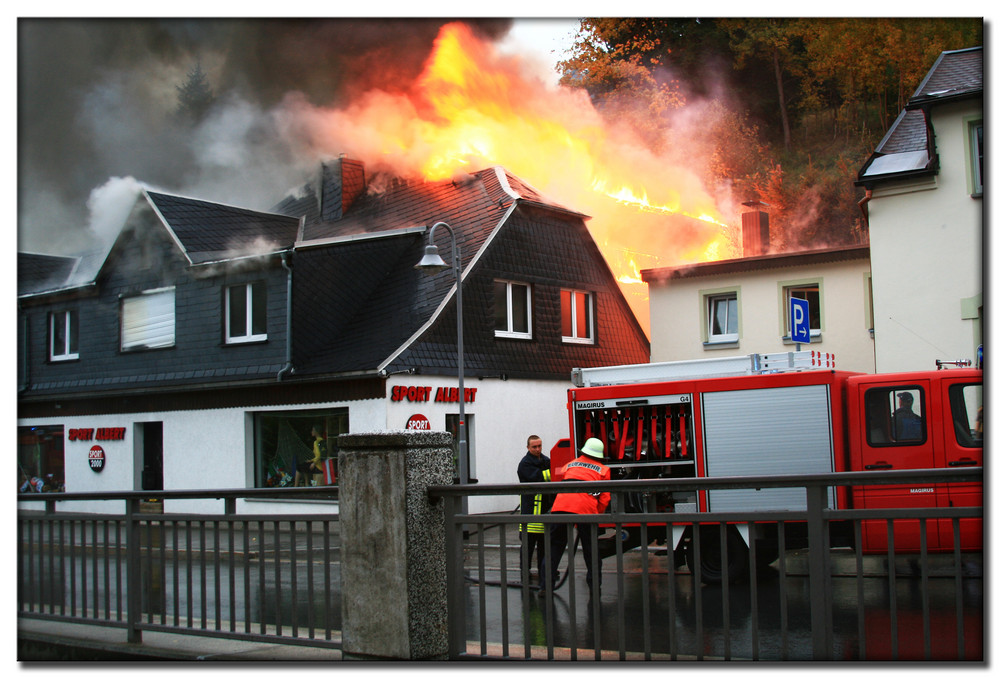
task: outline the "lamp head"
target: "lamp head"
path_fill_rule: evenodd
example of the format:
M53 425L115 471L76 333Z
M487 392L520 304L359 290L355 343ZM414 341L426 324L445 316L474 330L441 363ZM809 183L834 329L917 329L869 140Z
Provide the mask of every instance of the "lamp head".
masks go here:
M426 245L425 252L421 260L415 265L415 269L422 270L429 274L434 274L450 267L440 256L436 245Z

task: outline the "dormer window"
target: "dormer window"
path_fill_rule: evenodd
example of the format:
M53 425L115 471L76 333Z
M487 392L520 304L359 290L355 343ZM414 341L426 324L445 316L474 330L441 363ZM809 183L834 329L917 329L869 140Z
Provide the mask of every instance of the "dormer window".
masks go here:
M258 282L230 286L226 288L225 299L225 340L227 344L255 342L267 340L267 326L266 322L267 300L265 282Z
M498 280L494 281L494 301L495 331L495 337L527 339L532 338L531 308L532 298L530 285L511 281Z
M74 360L79 358L78 347L78 315L76 311L68 310L49 313L49 357L51 361L59 361Z
M562 289L561 294L561 316L562 338L563 342L571 343L594 344L594 328L593 295L585 291Z

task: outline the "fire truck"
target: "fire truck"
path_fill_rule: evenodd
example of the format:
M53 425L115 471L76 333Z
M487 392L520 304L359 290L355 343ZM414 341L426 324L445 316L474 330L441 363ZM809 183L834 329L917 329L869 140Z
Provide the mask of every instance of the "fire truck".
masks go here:
M568 399L571 438L559 441L550 453L555 479L589 436L604 441L606 462L614 479L701 478L824 473L865 470L981 467L983 463L982 418L982 369L969 367L965 361L938 362L938 370L888 374L867 374L835 370L834 356L812 350L713 359L574 369ZM656 493L650 509L650 496L627 495L625 512L742 512L805 509L805 489L781 487ZM830 489L830 508L982 507L982 482L970 483L874 485ZM856 544L852 525L831 524L831 546L851 546L872 554L888 552L887 521L865 520L860 543ZM726 551L731 580L747 572L749 563L748 525L728 525ZM720 525L713 525L700 540L702 580L718 581L722 574ZM778 558L778 524L757 524L754 553L760 566ZM920 552L920 523L914 520L894 520L893 535L895 552ZM932 552L953 549L952 521L927 519L927 549ZM694 567L690 524L655 536L659 543L673 537L678 557ZM982 550L982 519L961 521L960 538L962 550ZM785 548L805 547L805 524L785 523ZM638 531L626 527L617 534L628 549L638 546Z

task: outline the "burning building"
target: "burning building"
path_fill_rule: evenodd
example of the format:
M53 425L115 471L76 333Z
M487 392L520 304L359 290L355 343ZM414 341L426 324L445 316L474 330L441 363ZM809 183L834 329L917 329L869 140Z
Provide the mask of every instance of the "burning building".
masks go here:
M416 428L457 431L459 397L465 401L470 475L484 482L511 482L515 462L529 433L553 442L566 434L565 393L572 367L648 361L649 343L580 213L553 202L500 166L444 180L409 180L367 172L362 162L344 158L324 163L317 178L266 212L144 189L109 253L86 274L83 259L21 256L18 433L43 432L62 446L62 468L53 468L70 491L263 487L288 484L294 464L309 457L313 425L332 442L339 433ZM427 228L438 220L451 224L461 255L464 304L465 393L457 392L456 282L453 275L426 276L414 269L427 243ZM438 241L443 258L452 258L451 243ZM95 447L102 448L99 469L89 459ZM98 441L97 431L114 431Z

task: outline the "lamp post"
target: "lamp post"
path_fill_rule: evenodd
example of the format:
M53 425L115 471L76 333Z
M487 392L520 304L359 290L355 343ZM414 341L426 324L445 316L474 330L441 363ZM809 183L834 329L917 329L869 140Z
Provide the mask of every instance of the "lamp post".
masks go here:
M469 476L465 423L464 358L461 259L460 250L453 230L446 222L437 222L431 228L428 234L428 240L423 257L414 268L430 274L435 274L450 267L438 254L438 248L434 244L435 230L440 226L445 227L451 236L452 244L452 269L456 278L457 336L457 357L459 404L459 452L458 456L459 480L460 484L468 484Z

